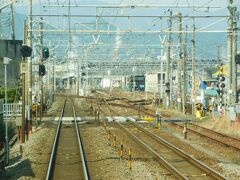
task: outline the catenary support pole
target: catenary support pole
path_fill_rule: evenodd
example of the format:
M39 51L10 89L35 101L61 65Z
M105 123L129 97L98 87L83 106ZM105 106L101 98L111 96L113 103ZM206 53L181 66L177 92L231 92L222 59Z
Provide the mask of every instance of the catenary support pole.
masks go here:
M25 129L26 125L26 108L25 110L26 103L26 99L27 95L26 90L26 78L27 66L27 62L26 58L23 58L23 59L21 63L21 67L22 83L22 119L21 136L21 143L25 143L25 135L26 127ZM24 45L26 42L27 32L27 28L26 21L24 23Z
M12 35L12 40L15 40L15 22L14 17L13 4L10 5L11 11L11 23L12 33L11 31ZM0 13L1 13L1 12L0 11Z
M26 68L26 60L24 59L22 63L22 120L21 135L21 143L25 143L25 97L26 99L25 95L25 91L27 90L25 90L26 78L25 80L26 72L25 74Z
M43 76L39 75L40 87L40 122L42 121L43 111ZM39 52L42 52L43 44L43 32L41 32L40 35L40 39L41 51ZM41 16L40 21L40 29L43 29L43 19ZM39 64L43 63L42 62L42 55L39 56L41 56L39 60Z
M195 70L196 66L195 68L196 64L195 59L195 21L193 18L192 35L192 42L191 40L192 44L192 96L191 94L192 102L192 114L194 114L195 106L195 92L196 90L195 88L196 84L195 86L196 81L195 76L196 75Z
M232 98L232 102L230 103L236 103L237 101L237 66L236 62L237 48L237 16L236 18L237 8L235 7L232 8L233 20L233 27L232 31L233 29L232 38Z
M178 55L177 60L178 58L177 67L177 80L178 86L177 93L178 91L177 96L177 102L178 110L181 111L182 109L182 100L181 96L182 92L182 80L181 73L182 67L181 69L182 55L182 14L180 13L176 16L178 16L178 32L179 30L178 37Z
M228 52L228 65L227 82L227 104L230 105L232 101L231 95L232 93L232 49L233 49L232 45L233 39L232 35L233 29L233 9L232 11L233 4L233 0L229 0L228 3L229 16L228 21L228 46L227 50L228 48L227 54Z
M53 71L52 74L52 102L53 102L55 98L54 94L55 90L55 58L53 58L52 62L53 60L52 64L53 62L52 71Z
M5 132L6 132L5 137L5 144L6 160L6 165L10 164L9 163L9 148L8 133L8 106L7 91L7 64L8 63L4 64L5 72L5 111L4 115L5 113L4 119L5 117L5 129L6 127Z
M169 84L168 87L169 85L169 92L167 88L166 91L167 89L166 94L167 98L166 99L166 104L168 108L170 104L170 96L171 92L170 91L171 91L170 84L170 71L171 55L171 51L172 35L172 11L170 11L169 27L168 28L169 33L168 34L168 39L167 54L166 69L166 82L165 80L166 85Z
M32 124L32 57L31 55L28 59L28 99L27 103L28 107L28 119L27 123L28 123L27 127L29 128L29 125ZM27 36L28 40L28 46L32 48L32 17L32 0L29 0L29 9L28 26ZM29 129L27 129L27 133L28 133Z
M186 25L186 30L184 34L184 44L183 53L182 68L182 82L183 80L182 85L182 107L184 114L186 111L186 102L187 86L187 77L186 70L187 54L187 27Z

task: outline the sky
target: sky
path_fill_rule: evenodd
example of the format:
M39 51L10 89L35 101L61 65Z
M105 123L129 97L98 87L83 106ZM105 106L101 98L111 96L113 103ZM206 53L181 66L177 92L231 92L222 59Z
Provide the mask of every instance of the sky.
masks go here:
M172 6L181 5L186 5L203 6L207 7L216 6L221 8L226 9L229 0L71 0L71 4L77 4L75 3L82 4L86 4L89 2L90 4L94 4L95 2L107 4L116 4L139 5L143 4L150 5L168 5ZM69 0L32 0L35 5L43 4L56 3L58 2L68 4ZM18 11L18 9L25 8L24 10L27 14L28 8L25 6L28 6L29 2L29 0L15 0L19 2L15 4L15 11L19 12ZM240 0L233 0L235 6L236 5L240 10ZM10 0L0 0L0 5L6 3ZM213 9L210 11L219 11L219 9Z
M227 6L228 0L98 0L107 4L148 4L169 5L193 5L200 6L204 5L209 6L219 6L223 8L224 8ZM53 2L55 1L53 0L33 0L33 3L39 4L40 3L44 3ZM71 0L71 3L79 3L86 2L86 0ZM18 0L22 3L27 4L28 2L28 0ZM240 2L239 0L233 0L234 4L239 4ZM58 0L60 2L68 2L68 0ZM94 2L97 0L87 0L87 2ZM0 4L1 2L6 2L9 0L0 0ZM56 3L58 1L56 0L55 0Z
M137 4L141 3L152 4L165 4L163 5L170 4L188 4L201 5L205 4L216 5L223 5L223 6L227 4L228 0L100 0L103 2L110 4L120 4L118 3L127 4ZM48 2L48 0L34 0L32 1L38 3L39 1L42 2ZM81 0L71 0L71 2L81 2ZM94 2L96 0L87 0L90 2ZM237 2L239 0L234 0L234 2ZM61 0L63 1L65 1L65 0ZM23 1L25 0L21 0ZM83 3L83 0L82 1Z

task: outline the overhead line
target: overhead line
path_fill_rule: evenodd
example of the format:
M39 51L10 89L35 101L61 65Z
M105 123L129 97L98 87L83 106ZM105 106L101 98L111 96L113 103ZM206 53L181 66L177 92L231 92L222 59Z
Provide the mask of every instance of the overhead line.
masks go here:
M106 18L110 18L114 17L121 18L170 18L170 16L168 15L101 15L83 14L72 14L69 16L73 17L90 18L88 17L97 18L102 18L100 17ZM227 18L230 16L216 15L205 15L207 16L199 15L194 16L186 15L181 17L186 18ZM69 15L67 14L46 14L42 15L38 14L34 14L31 16L41 16L45 17L49 16L54 17L67 17L67 19ZM173 19L178 17L176 16L171 16L173 17Z
M199 8L206 9L204 8L213 9L218 9L223 7L217 6L198 6L180 5L121 5L117 4L109 5L80 5L75 4L77 5L70 5L70 7L77 8L128 8L132 9L137 8ZM57 5L54 4L50 5L43 5L43 7L67 7L68 9L69 5Z
M89 33L107 33L105 34L114 33L161 33L165 32L168 33L169 31L153 30L130 30L126 29L124 30L71 30L70 33L84 33L88 34ZM63 32L61 33L69 32L69 30L67 29L34 29L33 30L29 30L29 31L38 32ZM211 33L215 33L230 32L227 30L208 30L206 31L197 31L197 33L207 33L205 32ZM192 31L184 30L186 31L181 31L182 32L192 33ZM171 31L173 33L179 33L180 31Z

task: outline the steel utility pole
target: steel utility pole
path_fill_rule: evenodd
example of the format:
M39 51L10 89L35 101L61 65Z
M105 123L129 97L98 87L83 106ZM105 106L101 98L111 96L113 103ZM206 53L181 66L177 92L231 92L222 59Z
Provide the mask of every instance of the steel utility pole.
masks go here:
M7 63L4 63L5 71L5 114L4 112L5 116L4 118L5 118L6 129L5 133L6 132L5 136L5 140L6 142L5 141L6 156L6 165L8 165L9 161L9 149L8 134L8 119L7 112L8 114L7 108L8 104L7 103Z
M12 30L12 40L15 40L15 24L14 15L13 8L13 4L10 5L11 9L11 24L12 28L11 26ZM1 12L0 11L0 13L1 13Z
M25 129L26 123L26 112L25 108L26 104L26 81L27 65L26 58L24 57L22 62L21 63L21 67L22 83L22 119L21 136L21 143L25 143L25 135L26 127ZM27 32L27 28L26 21L24 23L24 45L26 42Z
M160 95L162 101L163 99L163 63L164 49L164 45L166 36L165 35L163 39L159 34L159 37L161 46L160 61L161 65L160 70L161 71L160 78L161 78L160 81Z
M29 125L32 124L32 56L30 56L28 60L28 102L28 117L27 128L29 128ZM32 0L29 0L29 8L28 31L28 46L32 48L32 17ZM29 129L26 129L27 133L27 139L28 137L28 133Z
M185 107L186 103L185 105L186 101L187 87L187 82L186 69L187 53L187 27L186 25L186 30L184 34L184 45L183 54L182 69L182 74L181 72L182 78L182 82L183 80L182 85L182 107L184 114L186 111L186 105Z
M10 164L9 163L9 148L8 131L8 115L9 111L8 106L9 108L8 103L7 86L7 66L11 60L11 59L4 57L3 60L5 72L5 100L4 107L5 107L4 111L5 127L5 144L6 160L6 165Z
M25 110L26 100L25 102L26 97L25 94L26 90L25 85L26 87L26 77L25 79L26 75L27 68L26 65L26 59L24 58L22 63L21 64L22 80L22 120L21 135L21 143L24 143L25 141L25 118L26 118L25 114Z
M42 77L39 73L40 88L40 122L42 121L43 111L43 75ZM40 35L40 42L41 48L40 52L42 52L43 46L43 32L41 32ZM42 31L43 27L43 19L41 16L40 21L40 28ZM42 62L42 55L40 55L39 64L43 63Z
M80 60L76 60L78 61L77 70L77 96L79 96L79 87L80 89L79 82L79 74L80 64Z
M53 70L52 74L53 78L52 76L52 101L54 101L55 96L54 98L55 86L55 59L53 59L53 63L52 72Z
M195 65L196 67L195 63L196 65L195 58L195 21L193 18L193 24L192 31L193 29L192 36L192 96L191 94L192 100L192 114L194 114L195 106L195 82L196 82L195 75Z
M236 7L232 7L233 24L232 39L232 102L230 103L236 103L237 101L237 66L236 62L237 48L237 9Z
M161 45L162 43L161 48L161 67L160 72L161 70L160 79L161 77L160 82L160 95L162 102L163 100L163 50L164 46L162 41Z
M179 30L178 37L178 53L179 57L178 55L177 70L177 77L178 89L177 93L178 91L177 98L177 106L179 111L183 110L182 109L181 105L182 101L181 97L182 91L181 87L182 89L181 67L182 57L183 59L182 54L183 56L182 51L182 14L180 13L178 13L178 32Z
M232 58L233 60L232 53L232 49L233 49L232 45L233 39L232 35L233 29L233 0L229 0L228 3L229 3L228 8L229 12L228 25L228 74L227 81L228 79L227 88L227 104L230 105L232 101L232 83Z
M170 68L171 56L171 52L172 36L172 11L170 11L169 27L168 28L169 33L168 34L168 40L167 53L166 70L166 80L165 82L168 87L166 87L166 94L167 98L166 99L166 104L168 108L170 104L171 91L170 84ZM168 88L170 89L167 89Z

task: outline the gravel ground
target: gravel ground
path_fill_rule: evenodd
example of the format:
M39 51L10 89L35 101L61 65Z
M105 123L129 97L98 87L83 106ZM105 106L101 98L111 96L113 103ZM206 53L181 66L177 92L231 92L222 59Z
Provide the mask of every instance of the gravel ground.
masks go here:
M223 117L222 118L218 117L210 117L208 118L204 118L206 119L196 121L198 124L210 129L212 129L219 132L227 134L240 138L240 122L238 122L230 121Z
M87 153L87 161L90 168L90 174L92 179L115 179L119 180L132 179L152 179L156 178L161 179L174 179L173 177L164 175L167 171L160 168L158 164L151 158L143 158L138 155L133 153L132 171L128 167L128 161L125 155L121 160L118 151L114 147L109 145L108 141L104 134L103 130L98 126L87 125L83 125L81 129L81 134L83 138L84 147Z
M169 133L168 135L168 140L192 154L198 159L209 165L213 168L217 170L227 176L231 179L240 179L240 159L239 152L233 150L233 149L222 146L212 142L213 141L194 135L188 135L188 140L183 140L182 130L171 128L168 129L164 129ZM196 121L200 124L205 127L219 131L231 135L238 136L240 131L240 126L236 123L232 123L223 118L213 118L211 119L207 119ZM134 99L133 93L129 92L114 92L114 97L119 93L120 95L129 99ZM173 110L160 109L160 111L174 116L181 115L182 117L182 113L177 112ZM148 108L152 107L152 110L156 108L150 105ZM186 145L180 145L183 141ZM173 138L174 135L177 138ZM143 99L143 94L141 96ZM139 96L138 99L141 97Z
M44 179L46 172L50 154L51 150L51 146L55 132L55 128L49 128L41 126L37 128L37 130L32 135L31 133L29 140L25 143L20 145L19 143L15 144L12 149L11 147L10 154L10 164L2 174L0 174L0 179L16 180L17 179ZM20 153L20 146L22 146L23 153Z
M169 173L168 171L163 168L146 152L140 152L141 147L137 144L132 141L132 139L125 135L119 135L120 130L113 127L108 127L108 130L111 130L111 133L116 132L117 138L122 137L125 151L124 155L122 159L120 159L119 150L113 147L113 138L111 137L112 142L110 146L106 135L100 125L96 123L92 124L84 124L80 125L80 130L81 136L83 140L84 149L86 153L86 158L90 173L91 179L130 179L152 179L156 178L161 179L174 179ZM89 111L86 107L90 107L88 106L89 101L85 99L81 99L80 101L75 101L78 116L82 116ZM127 152L129 147L131 147L133 161L132 166L131 171L128 166L128 159ZM118 146L120 143L118 138L118 140Z
M0 173L0 179L16 180L17 179L44 179L46 174L49 159L56 128L56 125L46 124L43 122L37 127L33 127L33 132L30 134L29 139L26 143L22 144L16 143L10 150L10 157L9 165L6 170ZM60 107L62 104L63 98L57 97L54 103L47 113L43 113L45 117L53 117L57 116L60 112ZM20 145L22 149L22 154L20 151Z
M139 150L139 146L133 144L131 138L125 136L116 131L123 139L125 145L132 148L133 156L133 164L131 172L128 167L128 163L126 153L123 159L120 159L118 152L113 146L109 146L106 136L100 126L95 124L84 124L81 129L82 136L84 140L84 147L87 154L87 160L90 165L90 171L92 179L155 179L156 177L159 179L175 179L171 176L163 174L168 173L162 169L157 162L150 157L140 153ZM55 132L55 125L47 125L41 124L37 129L37 131L31 134L29 141L22 145L23 149L23 153L19 153L20 145L16 144L11 150L10 155L10 165L7 167L5 172L0 172L0 179L44 179L48 163L51 147ZM226 148L194 135L189 136L188 140L184 140L182 134L182 130L163 127L161 131L155 132L164 137L170 142L176 145L196 158L232 179L240 179L240 160L239 153L228 148ZM231 134L238 135L240 131L238 126L231 126L231 124L225 121L221 122L213 119L212 121L199 121L203 126ZM77 101L77 108L81 115L87 116L93 116L89 108L92 101L95 106L95 101L79 98ZM55 102L49 111L44 115L54 117L59 115L60 110L64 96L57 96ZM136 110L134 110L123 108L111 107L116 111L125 115L137 114ZM134 98L143 99L146 94L138 93L121 93L122 96L129 98ZM170 113L173 111L165 111ZM152 131L156 131L153 127Z
M216 170L222 174L223 174L231 179L240 179L240 161L239 152L233 149L226 147L223 146L210 140L191 133L188 133L188 139L184 140L182 132L182 129L177 128L169 126L165 123L163 130L164 128L164 133L168 133L169 134L167 138L169 142L176 143L179 147L183 148L183 150L192 154L198 159L209 165ZM181 145L180 141L181 141L186 145ZM176 137L177 138L173 138L172 135Z

